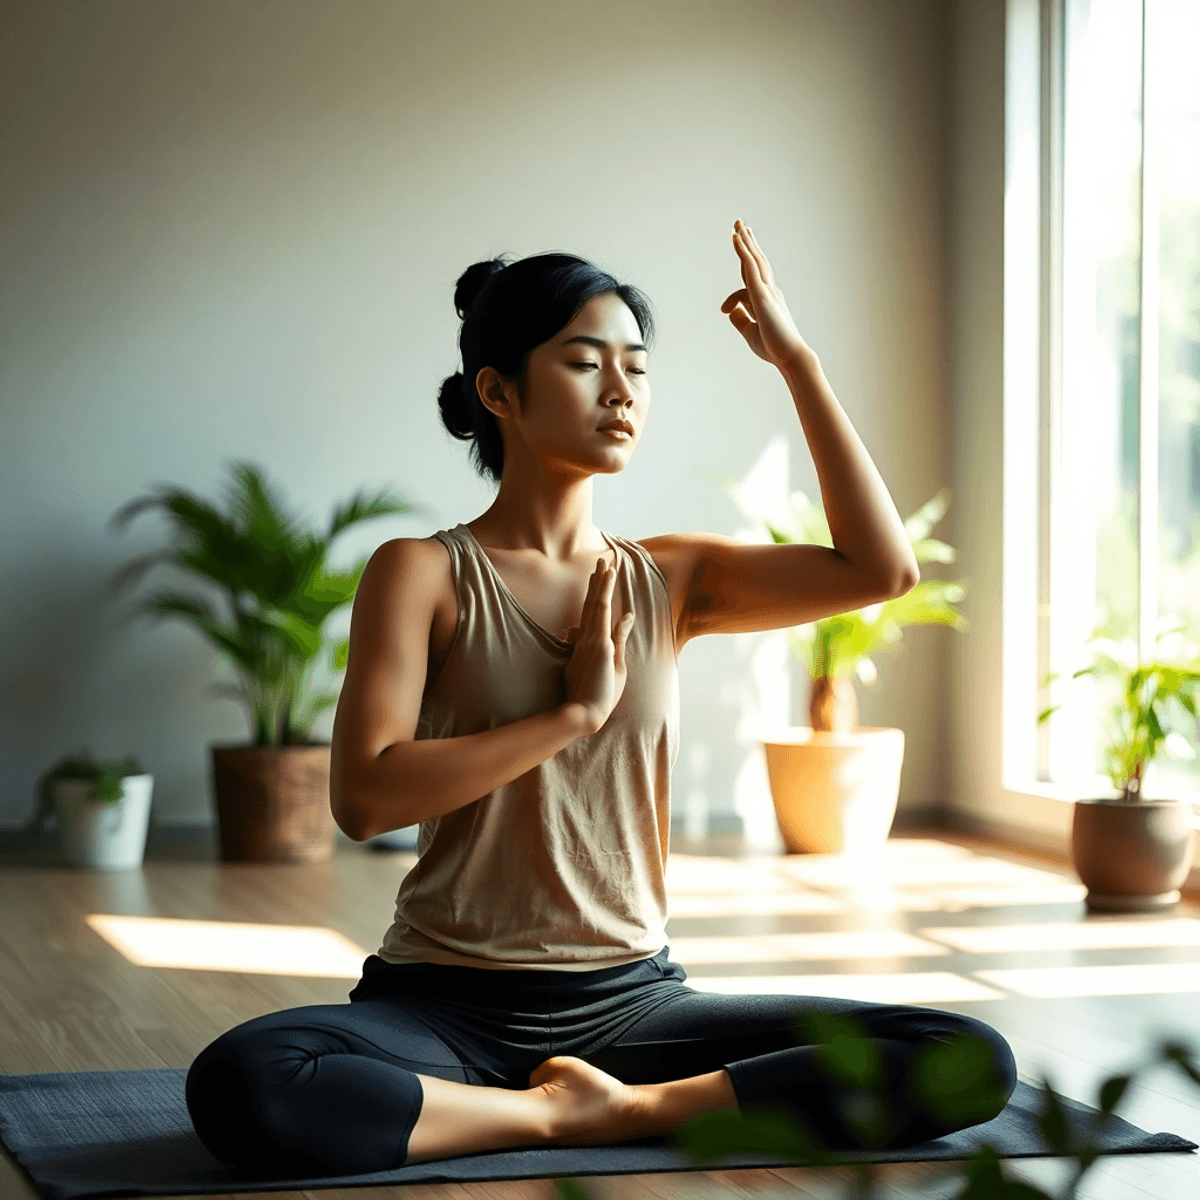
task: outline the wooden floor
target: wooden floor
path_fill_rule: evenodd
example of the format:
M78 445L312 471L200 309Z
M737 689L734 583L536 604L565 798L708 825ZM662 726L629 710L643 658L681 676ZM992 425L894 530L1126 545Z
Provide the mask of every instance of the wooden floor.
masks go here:
M891 839L884 858L869 868L831 856L753 857L731 840L676 841L669 867L672 953L699 989L813 992L930 1005L979 1016L1000 1029L1014 1047L1022 1075L1035 1082L1044 1074L1065 1094L1093 1103L1098 1079L1134 1063L1157 1035L1176 1033L1200 1047L1200 908L1188 904L1157 917L1087 917L1077 883L1067 868L932 830ZM344 1002L362 957L376 950L411 855L344 843L332 863L309 866L218 865L207 850L152 850L142 870L105 873L62 868L49 855L0 849L0 1073L186 1067L207 1043L233 1025L267 1012L307 1004ZM847 1170L790 1169L602 1177L580 1181L595 1200L743 1196L844 1197L854 1176ZM1091 1200L1194 1200L1200 1196L1200 1158L1194 1153L1103 1158L1079 1194ZM1200 1090L1164 1070L1135 1085L1119 1112L1145 1129L1178 1133L1200 1142ZM551 1180L463 1185L419 1185L270 1193L287 1199L552 1200ZM952 1197L962 1189L958 1164L907 1164L879 1168L877 1197ZM1057 1191L1067 1165L1052 1159L1009 1163L1011 1175ZM164 920L302 927L294 932L247 929L244 944L227 932L207 946L204 925L163 926ZM269 955L282 936L313 940L284 947L289 958L325 975L274 974ZM0 1198L37 1195L6 1154L0 1158Z

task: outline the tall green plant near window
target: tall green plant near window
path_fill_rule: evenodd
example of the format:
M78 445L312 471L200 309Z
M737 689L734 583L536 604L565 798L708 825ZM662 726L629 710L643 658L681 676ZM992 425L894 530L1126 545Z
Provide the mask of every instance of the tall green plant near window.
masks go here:
M1072 678L1092 676L1115 683L1119 696L1111 710L1105 749L1107 774L1125 802L1145 799L1143 787L1146 772L1161 752L1179 760L1194 760L1198 754L1181 730L1171 728L1171 718L1182 716L1195 732L1198 713L1195 693L1200 687L1200 647L1183 636L1183 625L1159 634L1156 640L1157 659L1139 663L1137 646L1132 638L1114 639L1104 630L1096 630L1088 640L1093 650L1093 664L1074 672ZM1061 705L1054 705L1040 712L1037 723L1046 722ZM1043 685L1059 677L1052 672L1043 679ZM1177 706L1172 714L1171 701Z
M223 591L225 613L206 596L167 590L140 600L130 615L185 619L211 643L237 671L238 684L218 684L213 691L241 700L248 708L255 746L306 744L316 717L336 703L337 693L313 689L312 672L326 644L324 628L329 617L352 600L366 564L365 558L346 571L331 570L327 561L333 539L353 524L378 517L419 511L421 507L384 491L370 498L358 493L348 504L335 508L327 532L319 535L301 528L275 500L259 469L245 462L231 465L234 480L225 512L183 490L168 488L133 500L115 513L110 523L119 529L141 512L157 508L171 519L174 545L133 559L116 573L111 584L114 591L131 584L157 563L171 563ZM344 638L330 647L333 671L345 668L348 643Z

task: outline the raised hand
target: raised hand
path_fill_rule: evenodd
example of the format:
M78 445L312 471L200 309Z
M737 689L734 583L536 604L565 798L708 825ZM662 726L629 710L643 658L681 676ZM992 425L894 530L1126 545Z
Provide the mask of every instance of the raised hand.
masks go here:
M727 314L735 328L740 332L756 355L778 367L782 367L799 355L811 352L794 323L782 292L775 283L770 266L750 229L740 219L735 222L733 236L734 247L739 257L744 287L730 294L721 305L721 311Z
M634 623L633 611L625 612L616 626L612 626L611 601L617 572L600 558L590 579L579 625L569 631L567 640L573 642L572 654L564 669L567 703L580 703L587 709L593 731L602 727L623 693L627 677L625 650L628 634Z

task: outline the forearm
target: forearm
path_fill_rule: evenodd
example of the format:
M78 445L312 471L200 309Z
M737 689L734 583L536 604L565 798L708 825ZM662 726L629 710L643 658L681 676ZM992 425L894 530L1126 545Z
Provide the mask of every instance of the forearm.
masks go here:
M779 368L788 384L816 468L825 512L835 549L847 560L895 590L918 579L919 569L900 516L881 475L837 399L814 352L807 350L798 352Z
M396 743L358 768L353 779L342 789L354 829L351 834L360 840L436 817L470 804L542 763L579 738L592 733L582 704L564 704L548 711L486 731L458 737L415 740Z

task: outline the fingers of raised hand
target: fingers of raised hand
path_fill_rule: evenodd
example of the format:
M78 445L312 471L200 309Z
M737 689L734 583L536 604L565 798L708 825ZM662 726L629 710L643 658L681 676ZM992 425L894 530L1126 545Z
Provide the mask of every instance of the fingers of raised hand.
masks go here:
M735 243L743 263L743 274L748 284L752 281L747 275L747 265L752 264L751 276L756 275L769 288L773 283L773 277L769 263L750 229L744 222L738 221L735 225Z

